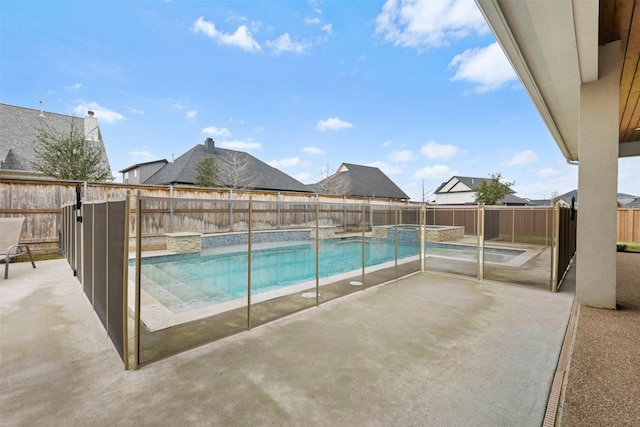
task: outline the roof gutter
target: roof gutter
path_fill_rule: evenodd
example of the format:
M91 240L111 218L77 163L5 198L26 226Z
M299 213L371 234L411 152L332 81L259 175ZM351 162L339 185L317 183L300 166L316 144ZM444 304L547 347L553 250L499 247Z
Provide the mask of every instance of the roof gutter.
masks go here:
M569 149L541 92L515 36L512 31L508 20L505 16L500 6L500 0L475 0L481 12L507 57L534 104L557 144L564 157L569 161L573 160Z

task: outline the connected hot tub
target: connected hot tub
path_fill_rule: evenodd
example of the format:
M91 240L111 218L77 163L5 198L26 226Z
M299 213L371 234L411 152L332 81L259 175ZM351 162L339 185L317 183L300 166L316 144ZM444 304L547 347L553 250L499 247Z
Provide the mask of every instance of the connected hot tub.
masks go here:
M464 237L465 226L450 226L428 225L421 228L425 233L425 241L430 242L438 242L458 240ZM405 242L416 242L420 240L420 234L421 227L410 225L402 225L397 227L398 235L398 241ZM395 240L396 226L377 226L373 228L373 238Z

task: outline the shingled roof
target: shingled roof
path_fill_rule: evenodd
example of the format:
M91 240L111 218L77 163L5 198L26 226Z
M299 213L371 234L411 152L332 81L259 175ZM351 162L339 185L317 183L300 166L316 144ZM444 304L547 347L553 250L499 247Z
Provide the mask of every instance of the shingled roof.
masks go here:
M0 103L0 169L4 171L14 171L36 173L31 164L35 158L33 147L39 129L44 125L56 130L69 132L72 121L81 133L85 133L85 119L72 116L26 108ZM98 142L103 154L104 166L111 171L97 121L94 117L87 118L96 122L96 128L91 131L97 136Z
M205 158L209 156L214 156L219 169L219 180L222 187L243 188L259 190L277 191L310 192L307 186L281 171L244 152L216 147L211 140L209 148L204 144L198 144L173 161L168 163L157 172L144 182L146 184L169 185L176 184L195 185L197 173L196 165Z
M409 199L409 196L405 193L377 167L373 167L347 163L343 163L338 169L336 173L310 186L315 192L322 193L336 194L349 196L386 198L397 199Z
M450 179L444 182L436 189L434 193L440 193L443 188L453 180L455 179L470 189L466 191L475 191L478 186L482 181L486 180L486 178L478 177L454 176L453 175Z

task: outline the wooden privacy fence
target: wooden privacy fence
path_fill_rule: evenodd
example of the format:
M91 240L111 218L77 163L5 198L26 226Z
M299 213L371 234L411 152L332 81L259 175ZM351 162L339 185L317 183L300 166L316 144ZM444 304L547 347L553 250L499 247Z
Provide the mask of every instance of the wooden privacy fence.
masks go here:
M619 208L617 212L617 242L640 242L640 208Z
M248 199L249 193L255 202L275 202L279 201L307 203L316 201L332 203L359 204L365 203L377 206L396 206L399 202L387 199L320 195L312 193L298 193L259 191L249 191L226 189L213 189L189 187L159 186L69 181L10 179L2 178L0 182L0 216L26 216L25 229L22 239L23 243L29 244L35 253L55 253L60 246L59 231L61 227L61 207L76 202L76 186L81 186L82 201L86 202L125 198L129 190L133 195L139 190L142 197L213 200L225 201L230 200Z

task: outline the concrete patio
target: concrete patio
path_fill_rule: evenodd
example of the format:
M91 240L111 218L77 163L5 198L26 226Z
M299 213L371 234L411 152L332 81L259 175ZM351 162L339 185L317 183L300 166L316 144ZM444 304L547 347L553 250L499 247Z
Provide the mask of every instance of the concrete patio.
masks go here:
M64 259L39 262L35 271L27 262L11 265L9 279L0 283L0 424L5 425L328 425L541 425L574 300L572 277L558 295L529 287L471 280L442 274L422 273L345 297L254 329L151 364L136 371L123 371L122 363Z

